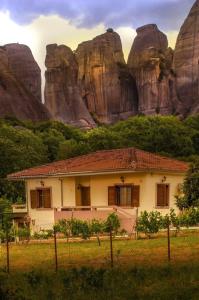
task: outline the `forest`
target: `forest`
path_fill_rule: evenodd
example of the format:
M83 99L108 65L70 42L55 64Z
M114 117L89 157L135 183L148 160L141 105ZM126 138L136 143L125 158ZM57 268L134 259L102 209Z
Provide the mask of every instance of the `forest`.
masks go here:
M199 160L199 115L195 115L182 120L178 117L172 116L140 116L132 117L125 121L121 121L113 125L103 125L88 131L83 131L56 121L50 121L34 123L30 121L22 121L8 117L0 120L0 198L4 197L8 199L13 203L17 202L19 203L24 200L24 182L9 182L6 178L8 174L35 166L69 158L76 156L85 154L99 150L119 148L134 147L159 154L187 161L193 162Z

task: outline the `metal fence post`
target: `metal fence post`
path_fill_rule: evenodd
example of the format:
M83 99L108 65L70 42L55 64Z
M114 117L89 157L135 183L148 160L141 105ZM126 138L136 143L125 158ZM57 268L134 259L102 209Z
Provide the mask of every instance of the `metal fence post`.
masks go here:
M56 274L58 270L58 264L57 249L57 240L56 229L54 226L54 245L55 259L55 270Z
M112 230L112 226L110 226L110 253L111 263L111 267L112 269L114 264L113 255L113 241Z
M171 257L171 252L170 237L170 224L168 224L167 232L168 246L168 260L170 263Z

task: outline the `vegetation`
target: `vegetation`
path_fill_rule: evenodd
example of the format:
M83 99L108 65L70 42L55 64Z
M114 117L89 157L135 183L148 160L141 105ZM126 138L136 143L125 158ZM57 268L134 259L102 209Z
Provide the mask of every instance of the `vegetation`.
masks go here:
M150 239L140 238L139 240L123 239L124 240L113 239L114 263L115 267L122 266L123 268L137 266L153 266L163 265L168 262L167 253L167 243L166 234L161 233ZM95 240L78 241L70 239L70 243L58 238L57 242L58 262L59 270L79 266L106 267L110 267L110 243L109 239L101 239L101 247L99 247ZM10 272L12 273L20 271L45 270L54 271L54 245L52 240L48 240L50 241L23 243L18 244L10 243ZM175 238L175 232L171 232L171 260L173 264L186 264L190 262L198 262L199 255L198 251L199 237L198 231L185 230L180 232L179 236ZM1 246L0 269L4 269L6 262L6 247L3 243Z
M24 122L11 118L4 119L0 120L0 197L5 197L12 202L20 201L24 199L24 184L20 182L15 183L6 181L7 174L27 168L61 159L64 159L99 150L129 147L136 147L148 151L172 157L194 162L199 156L199 116L193 116L182 121L178 118L173 116L151 116L147 117L143 116L137 116L110 126L101 126L89 131L84 131L64 124L59 122L50 121L34 123L30 122Z
M59 221L55 226L55 228L56 232L60 232L64 234L67 238L72 237L81 237L86 240L92 236L96 235L100 246L100 242L99 235L103 233L107 233L111 231L114 233L117 233L120 227L120 222L118 216L114 213L113 213L109 215L105 221L100 220L96 220L94 219L90 221L85 221L77 219L64 220L64 219Z
M199 160L198 160L193 163L192 163L184 181L184 183L182 189L182 195L176 197L176 203L180 210L182 210L193 207L199 207Z
M151 267L144 266L140 267L136 266L125 269L118 268L112 269L101 268L97 269L89 267L75 268L58 272L56 275L52 273L39 271L35 271L12 274L8 277L5 273L0 273L0 298L6 300L30 300L39 299L43 300L52 299L56 300L60 299L81 300L99 300L104 299L123 300L136 299L141 300L160 299L182 299L187 300L191 299L195 300L199 298L199 290L198 281L199 277L198 268L198 262L194 265L190 262L187 266L179 265L149 266Z
M170 210L170 214L163 215L159 212L155 211L149 212L145 211L141 213L141 215L138 219L136 228L137 232L144 233L147 237L151 237L152 234L156 234L157 233L161 230L167 229L169 225L176 229L176 233L178 233L179 232L181 227L186 227L188 228L192 226L197 226L199 223L199 208L190 208L185 210L180 214L178 216L173 209Z
M185 232L178 237L171 237L171 263L168 265L167 256L167 239L163 237L157 239L123 240L113 240L114 260L114 268L110 269L110 243L106 240L101 240L101 247L98 247L95 241L73 242L68 243L58 242L58 266L59 270L57 274L54 273L54 247L53 243L25 244L16 245L12 244L10 247L10 275L5 274L4 267L6 262L5 247L1 245L0 268L0 299L18 300L47 299L69 299L73 300L96 299L118 299L122 300L133 299L198 299L199 295L199 291L198 282L199 278L198 247L199 237L198 232L189 233Z

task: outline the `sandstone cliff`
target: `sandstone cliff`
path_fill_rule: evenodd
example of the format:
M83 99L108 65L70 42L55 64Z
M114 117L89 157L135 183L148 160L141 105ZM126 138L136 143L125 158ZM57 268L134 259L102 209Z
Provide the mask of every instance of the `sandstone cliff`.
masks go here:
M95 126L95 124L84 103L80 93L80 90L77 83L78 71L78 66L76 61L75 56L71 49L63 45L59 46L57 44L47 45L47 54L45 63L47 70L45 74L46 79L45 92L45 104L54 119L60 121L81 127L87 128L91 128Z
M78 76L78 81L84 101L90 113L101 123L112 123L121 119L125 119L137 113L137 94L135 82L128 69L124 59L121 42L119 35L110 28L106 33L99 36L90 41L85 42L79 45L76 51L76 55L79 67Z
M177 88L178 96L183 108L182 112L185 116L190 113L199 112L199 29L199 0L197 0L193 6L189 14L181 28L177 41L175 50L174 59L174 67L176 75Z
M175 80L172 68L173 53L172 49L168 48L168 43L166 35L160 31L155 24L149 24L137 29L137 35L133 43L128 60L128 65L134 77L135 75L139 98L139 112L147 115L159 113L162 114L170 114L175 112L175 104L177 100L175 85Z
M20 82L24 82L23 83L27 90L31 92L41 103L41 72L40 68L34 59L34 58L30 49L26 45L14 44L9 44L4 46L7 52L8 57L9 67Z
M27 46L22 45L18 44L11 44L0 48L0 117L10 116L14 116L19 119L26 120L31 120L36 121L49 119L50 115L42 103L40 102L41 98L41 76L40 71L37 64L34 59L30 50Z

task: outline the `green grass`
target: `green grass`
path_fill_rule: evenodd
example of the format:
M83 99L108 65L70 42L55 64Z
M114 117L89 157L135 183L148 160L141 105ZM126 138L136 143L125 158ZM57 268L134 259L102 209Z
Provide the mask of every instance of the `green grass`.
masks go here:
M176 238L171 237L171 263L168 263L167 256L167 239L164 237L148 240L116 240L113 242L114 252L114 269L110 268L109 240L103 241L100 248L96 241L66 243L60 242L58 245L58 255L59 271L56 275L54 272L54 245L51 243L37 244L11 245L10 250L10 276L3 271L6 261L5 250L5 246L1 246L0 255L0 293L0 300L36 300L63 299L76 300L105 299L118 300L147 299L192 300L199 299L199 235L196 231Z
M167 263L167 240L164 236L160 238L145 240L115 240L113 243L115 264L121 266L150 265L158 264L158 265ZM109 240L101 241L101 247L99 247L97 241L88 241L68 243L58 243L58 261L60 268L67 268L73 266L91 266L104 267L109 264L110 250ZM46 243L11 245L10 248L10 263L12 271L24 270L26 271L34 269L44 269L53 270L54 266L54 247L53 243ZM191 262L199 260L199 234L196 232L184 236L171 238L171 251L172 263ZM0 268L4 268L6 261L6 250L5 246L0 246Z

